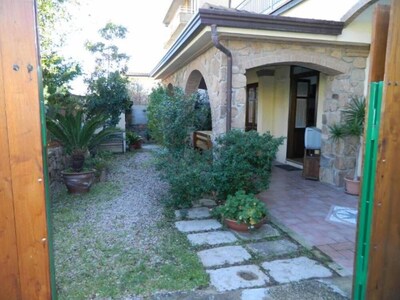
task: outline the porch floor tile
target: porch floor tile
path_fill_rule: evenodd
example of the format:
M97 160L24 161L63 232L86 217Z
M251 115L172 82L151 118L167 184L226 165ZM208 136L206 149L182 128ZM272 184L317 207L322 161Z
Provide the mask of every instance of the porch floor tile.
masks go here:
M358 197L349 195L344 192L343 188L337 188L317 181L307 180L302 177L301 171L288 171L274 167L272 173L270 188L266 191L259 194L259 198L263 200L267 205L270 214L280 223L303 239L310 246L315 246L348 272L352 273L353 269L356 229L354 225L335 222L330 221L328 216L333 206L340 206L353 208L357 208L358 202Z

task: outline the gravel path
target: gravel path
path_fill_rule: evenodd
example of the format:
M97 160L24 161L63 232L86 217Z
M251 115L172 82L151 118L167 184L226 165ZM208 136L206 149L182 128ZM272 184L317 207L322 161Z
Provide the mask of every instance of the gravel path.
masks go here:
M168 186L159 176L153 162L153 153L158 149L153 146L145 146L143 150L123 155L114 155L111 164L107 182L97 184L90 193L82 196L66 195L63 184L52 189L53 199L52 204L54 236L54 246L57 288L60 299L102 299L101 295L119 295L132 290L140 291L141 283L135 283L135 276L141 276L141 270L154 272L165 260L160 250L164 238L171 235L171 229L165 225L164 206L161 200L168 191Z
M160 201L167 191L168 185L161 180L152 162L153 156L152 152L154 148L150 146L144 146L144 149L135 153L135 155L124 155L116 156L113 162L108 176L108 180L117 182L122 185L122 193L110 202L106 202L97 210L101 212L100 218L102 221L96 224L96 231L102 232L106 232L110 237L119 235L124 231L129 231L129 234L125 237L124 241L128 247L133 245L141 250L145 250L149 247L156 245L160 235L157 231L157 223L161 221L163 217L163 206Z

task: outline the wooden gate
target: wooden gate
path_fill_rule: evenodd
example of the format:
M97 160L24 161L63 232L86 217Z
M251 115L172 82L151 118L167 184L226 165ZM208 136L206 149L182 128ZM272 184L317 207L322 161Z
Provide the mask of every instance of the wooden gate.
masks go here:
M45 198L45 179L43 170L40 107L38 80L39 64L34 0L0 0L0 7L0 299L51 299L49 263L49 253Z

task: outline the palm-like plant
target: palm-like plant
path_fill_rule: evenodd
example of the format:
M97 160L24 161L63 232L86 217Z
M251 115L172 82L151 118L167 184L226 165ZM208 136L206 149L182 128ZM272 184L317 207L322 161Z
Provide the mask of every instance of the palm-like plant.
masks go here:
M342 111L343 113L344 123L336 124L329 126L330 138L335 141L337 141L346 137L358 137L359 139L355 149L354 149L357 154L354 176L353 180L357 180L359 176L359 167L361 163L361 152L362 138L364 130L365 117L366 109L365 98L361 96L359 97L352 97L350 102L347 106L347 108Z
M67 153L71 155L72 159L72 170L79 173L82 169L86 152L92 150L107 139L116 135L120 130L116 128L104 128L107 118L106 116L100 115L94 116L88 120L84 120L84 115L82 111L79 111L74 114L68 113L64 116L60 114L56 114L53 118L47 117L47 128L50 132L55 140L59 141L64 147Z

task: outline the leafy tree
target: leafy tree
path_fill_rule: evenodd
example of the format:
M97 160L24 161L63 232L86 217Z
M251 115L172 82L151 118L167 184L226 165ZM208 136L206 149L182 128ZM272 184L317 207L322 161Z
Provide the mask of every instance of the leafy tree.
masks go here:
M110 125L116 125L119 121L121 113L128 109L131 105L128 87L129 82L125 75L127 68L127 62L130 58L125 54L119 52L119 48L112 43L117 39L125 39L127 31L125 27L111 23L107 23L105 27L99 30L102 41L94 43L86 42L86 49L95 55L95 60L96 64L95 69L90 78L85 81L88 83L88 89L89 95L87 99L87 107L89 117L98 114L104 114L108 116Z
M131 97L133 104L139 104L137 105L144 104L148 104L148 94L147 92L142 85L138 82L135 81L130 83L129 88L130 97Z
M41 62L43 73L44 94L47 103L54 107L64 107L78 104L70 96L70 83L73 79L82 74L81 68L79 64L70 59L66 59L58 53L59 48L63 46L65 37L65 32L61 27L65 28L65 23L70 21L71 17L66 8L66 4L73 0L37 0L38 16L39 37L41 52Z
M160 85L158 87L154 88L149 97L148 116L148 126L152 137L161 144L171 151L181 152L189 142L189 132L193 131L195 122L195 110L196 96L187 96L182 89L175 87L171 90Z

